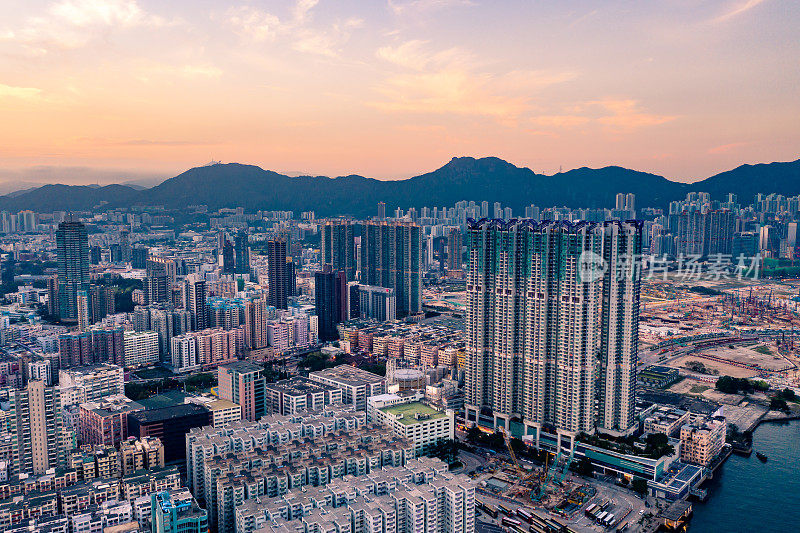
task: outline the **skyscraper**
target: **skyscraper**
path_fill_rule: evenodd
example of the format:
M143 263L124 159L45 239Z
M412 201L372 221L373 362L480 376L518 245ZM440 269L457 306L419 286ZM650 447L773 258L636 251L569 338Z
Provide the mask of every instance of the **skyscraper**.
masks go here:
M381 220L385 220L386 218L386 206L385 202L380 201L382 202L378 202L378 219Z
M9 408L7 412L7 426L12 438L12 463L9 467L9 474L29 474L38 475L45 474L48 469L65 467L65 450L61 443L62 433L61 403L58 387L46 387L43 381L31 380L24 389L9 390Z
M223 273L234 273L236 268L234 247L229 240L225 238L221 249L223 264Z
M331 265L333 271L343 271L346 273L348 282L355 279L356 264L353 225L350 221L344 220L335 220L333 221L328 221L323 225L321 238L322 246L322 263Z
M86 228L81 222L74 220L71 215L67 220L59 224L56 234L58 277L59 316L61 320L74 322L78 320L78 291L89 291L89 259L88 236Z
M325 264L322 271L315 272L314 278L315 284L315 303L316 313L318 317L318 331L319 339L323 341L328 341L338 339L337 331L335 326L338 322L338 308L340 304L337 298L336 283L335 275L330 266Z
M205 280L201 278L198 274L191 274L184 280L185 309L190 312L192 320L192 330L197 331L205 329L208 327Z
M362 227L360 268L362 284L378 286L394 289L397 302L396 312L398 317L403 317L421 312L422 291L421 287L422 255L421 227L413 223L391 222L365 222Z
M475 424L482 411L491 411L495 426L507 427L512 419L520 419L527 434L534 434L537 442L542 429L573 441L578 432L624 434L634 427L634 400L638 347L639 271L634 262L641 252L642 226L640 222L608 222L602 223L522 220L513 222L494 221L468 222L468 243L470 262L467 283L467 310L466 421Z
M461 270L462 266L462 235L458 228L452 228L448 235L448 270Z
M251 421L256 421L265 415L266 400L265 381L263 374L263 367L248 361L238 361L219 366L218 370L219 392L219 397L242 406L242 418Z
M286 240L280 238L268 241L268 304L278 309L287 309L287 293L288 285L286 275L287 275L286 260Z
M296 265L291 257L287 257L286 264L287 290L287 297L293 297L297 295L297 284Z
M238 232L235 238L234 248L235 252L235 272L238 274L250 274L250 263L249 234L244 230Z

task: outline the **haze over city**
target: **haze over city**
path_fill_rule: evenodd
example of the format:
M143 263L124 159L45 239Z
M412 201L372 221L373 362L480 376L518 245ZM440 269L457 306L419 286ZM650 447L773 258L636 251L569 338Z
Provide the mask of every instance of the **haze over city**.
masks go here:
M213 160L244 162L287 173L338 175L355 173L383 179L408 177L437 168L455 156L496 156L545 174L583 166L619 165L690 182L746 163L796 160L798 141L798 11L792 0L738 0L646 2L492 2L477 0L436 0L247 2L115 0L34 0L7 5L0 24L0 111L5 126L0 134L0 183L105 183L135 180L148 184Z

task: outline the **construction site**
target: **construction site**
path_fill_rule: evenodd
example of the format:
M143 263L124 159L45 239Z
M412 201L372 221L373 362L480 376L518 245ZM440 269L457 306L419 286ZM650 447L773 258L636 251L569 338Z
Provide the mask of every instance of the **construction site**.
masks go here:
M640 317L640 360L642 365L657 364L678 369L684 378L713 384L720 375L762 379L774 386L798 386L800 362L800 281L766 281L752 282L748 285L728 280L713 281L703 280L703 285L662 287L662 283L648 284L643 290L643 307Z
M575 456L565 451L554 453L544 453L544 462L540 466L518 458L508 438L504 433L509 459L499 456L492 457L480 470L478 477L482 486L478 491L479 509L495 518L497 513L530 522L534 510L544 512L546 516L555 516L563 523L568 523L576 530L595 530L599 526L603 528L619 526L634 513L636 520L640 515L639 510L644 508L644 503L625 488L615 486L612 480L585 479L571 472Z

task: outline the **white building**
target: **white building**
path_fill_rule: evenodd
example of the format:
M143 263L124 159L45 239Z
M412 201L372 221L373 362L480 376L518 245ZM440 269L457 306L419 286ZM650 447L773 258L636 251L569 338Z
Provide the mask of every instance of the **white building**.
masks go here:
M242 418L242 410L240 405L227 400L210 395L200 395L196 396L190 396L185 399L185 403L193 403L204 406L212 415L211 424L214 428L219 428L224 427L231 423L240 421Z
M366 410L368 397L387 393L386 379L382 376L348 365L340 365L335 367L309 373L309 379L326 385L330 385L339 388L342 392L342 401L346 404L353 404L357 410Z
M440 441L449 440L454 440L455 414L453 410L439 411L419 401L412 401L412 397L402 398L398 396L394 398L387 398L392 395L383 395L366 401L372 404L372 409L368 408L372 415L374 422L391 427L396 435L407 438L414 443L416 455L423 455L429 453ZM378 409L378 404L386 404Z
M159 362L159 336L157 332L153 331L143 331L141 332L129 331L124 332L124 356L125 366L129 368L151 365Z
M171 366L174 372L188 372L200 369L197 351L197 344L195 338L191 336L182 336L171 338Z
M99 400L107 396L124 394L124 372L122 368L116 365L105 363L100 364L59 370L59 386L61 394L62 406L72 405Z
M266 406L272 408L272 412L286 416L308 411L316 411L335 403L342 403L342 391L336 387L316 382L300 377L294 377L265 385Z

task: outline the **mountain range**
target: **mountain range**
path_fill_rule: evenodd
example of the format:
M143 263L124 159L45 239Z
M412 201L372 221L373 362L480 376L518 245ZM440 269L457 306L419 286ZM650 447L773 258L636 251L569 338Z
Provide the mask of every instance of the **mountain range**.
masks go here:
M690 191L709 192L713 199L723 200L727 193L735 193L741 202L748 204L756 193L777 193L788 196L800 194L800 160L741 166L690 184L671 181L661 176L615 166L593 169L584 167L549 176L536 173L530 169L516 166L498 158L455 157L438 170L403 180L385 181L354 175L332 178L321 176L289 176L250 165L236 163L211 165L193 168L150 188L116 184L99 187L53 184L0 196L0 209L10 211L29 209L39 212L59 210L88 210L100 207L122 207L134 205L161 205L169 209L180 209L189 205L206 204L211 211L224 207L244 207L246 211L267 210L315 211L318 216L349 215L361 217L374 215L378 201L386 201L388 214L396 208L431 206L449 207L461 200L498 202L513 209L516 214L522 214L526 205L613 208L616 192L635 193L637 206L667 207L670 201L682 199Z

